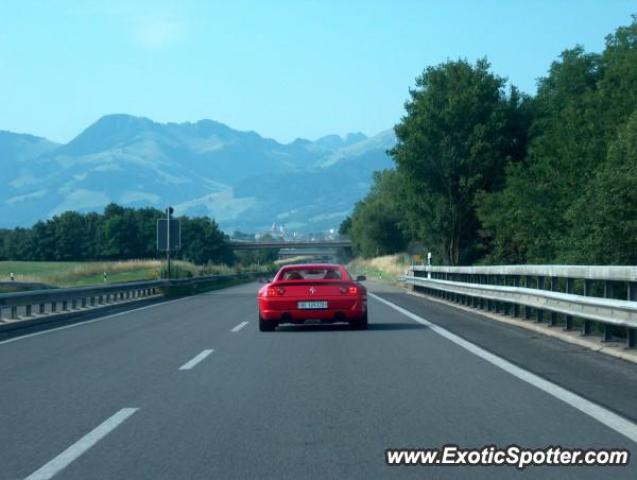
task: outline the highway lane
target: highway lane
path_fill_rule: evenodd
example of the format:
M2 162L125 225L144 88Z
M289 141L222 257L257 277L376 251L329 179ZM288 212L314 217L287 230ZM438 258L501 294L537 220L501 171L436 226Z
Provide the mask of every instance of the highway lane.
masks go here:
M385 448L435 448L452 442L464 447L520 445L526 447L629 448L635 458L635 443L554 397L496 367L377 300L370 299L370 331L355 331L340 327L284 327L273 333L258 333L255 318L255 283L155 306L121 316L0 345L0 479L24 478L42 468L45 476L60 466L59 455L72 448L62 460L78 456L52 478L66 479L109 478L403 478L511 478L517 472L510 467L387 467L384 462ZM523 473L527 478L636 478L635 461L628 467L532 467ZM92 448L85 436L104 423ZM369 284L384 297L405 295ZM197 359L190 369L179 369ZM450 317L457 312L446 306Z

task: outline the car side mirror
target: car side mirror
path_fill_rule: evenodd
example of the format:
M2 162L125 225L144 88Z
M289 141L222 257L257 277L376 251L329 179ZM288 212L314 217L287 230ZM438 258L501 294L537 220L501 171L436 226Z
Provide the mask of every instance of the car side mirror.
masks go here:
M366 281L366 276L364 275L359 275L356 277L356 281L359 282Z

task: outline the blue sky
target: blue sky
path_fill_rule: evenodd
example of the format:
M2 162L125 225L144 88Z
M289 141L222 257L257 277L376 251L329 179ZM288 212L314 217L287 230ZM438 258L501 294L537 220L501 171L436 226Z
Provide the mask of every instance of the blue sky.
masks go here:
M110 113L128 113L162 121L183 122L209 118L285 142L301 137L313 139L326 134L360 131L370 135L391 127L400 119L410 86L426 66L461 57L471 60L487 55L494 70L528 93L535 92L535 83L562 50L581 43L588 51L602 51L605 35L630 22L630 15L637 12L635 0L419 1L398 0L288 1L75 1L0 0L0 129L39 135L64 143L101 116Z

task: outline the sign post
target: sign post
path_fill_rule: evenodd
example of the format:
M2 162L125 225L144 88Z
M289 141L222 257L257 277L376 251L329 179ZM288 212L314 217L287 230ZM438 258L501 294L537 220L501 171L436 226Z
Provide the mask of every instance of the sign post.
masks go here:
M167 270L167 277L170 279L172 275L171 266L171 251L174 249L179 249L181 245L181 234L180 221L170 218L174 211L173 207L167 207L165 211L166 213L166 218L161 218L157 220L157 250L166 252Z
M171 266L170 251L171 247L170 236L170 225L171 215L173 208L169 206L166 210L166 227L167 249L166 248L167 256L167 278L170 279L171 277Z

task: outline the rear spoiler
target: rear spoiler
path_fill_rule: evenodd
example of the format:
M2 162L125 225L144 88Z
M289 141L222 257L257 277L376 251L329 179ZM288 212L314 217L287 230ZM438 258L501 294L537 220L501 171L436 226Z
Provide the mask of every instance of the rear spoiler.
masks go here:
M285 286L283 285L293 286L314 285L318 284L325 285L341 285L353 283L348 280L324 279L318 279L316 280L282 280L274 282L276 285Z

